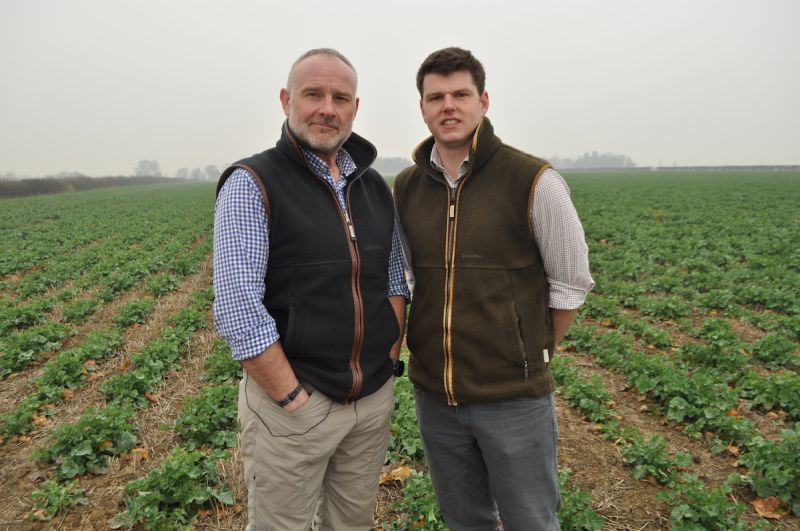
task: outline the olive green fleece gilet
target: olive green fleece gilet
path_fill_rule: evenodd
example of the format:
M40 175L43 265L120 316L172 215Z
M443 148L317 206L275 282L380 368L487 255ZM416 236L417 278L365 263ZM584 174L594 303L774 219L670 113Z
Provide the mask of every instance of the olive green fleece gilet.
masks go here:
M471 171L459 180L456 191L452 192L444 177L429 164L434 140L429 137L414 153L415 165L400 173L395 182L395 195L399 215L409 243L415 286L409 317L407 341L411 354L409 375L413 382L452 404L473 403L518 397L540 396L554 391L554 383L549 368L549 358L553 356L554 342L549 306L549 290L540 254L532 235L530 212L536 179L549 165L544 161L503 144L494 134L490 122L485 117L475 134L470 154Z

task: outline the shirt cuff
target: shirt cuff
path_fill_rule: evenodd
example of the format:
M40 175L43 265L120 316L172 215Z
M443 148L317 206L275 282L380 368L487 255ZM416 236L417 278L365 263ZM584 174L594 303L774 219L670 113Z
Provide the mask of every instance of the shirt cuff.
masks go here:
M410 298L410 293L407 287L403 286L401 287L397 287L393 288L390 286L387 296L389 297L396 296L401 296L409 300Z
M229 345L231 350L233 359L239 361L254 358L262 353L270 346L280 339L276 329L274 320L261 326L255 327L244 334L233 338L225 338Z
M588 294L595 285L593 281L587 288L576 287L550 281L549 286L549 307L554 309L563 310L572 310L580 308L583 305Z

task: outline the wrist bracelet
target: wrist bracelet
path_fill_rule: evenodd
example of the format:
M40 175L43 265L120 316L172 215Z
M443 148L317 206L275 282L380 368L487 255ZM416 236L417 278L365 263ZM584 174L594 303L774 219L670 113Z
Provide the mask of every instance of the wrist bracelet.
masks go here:
M279 401L275 401L276 404L281 407L284 407L292 402L296 398L303 388L302 383L301 383L284 398Z

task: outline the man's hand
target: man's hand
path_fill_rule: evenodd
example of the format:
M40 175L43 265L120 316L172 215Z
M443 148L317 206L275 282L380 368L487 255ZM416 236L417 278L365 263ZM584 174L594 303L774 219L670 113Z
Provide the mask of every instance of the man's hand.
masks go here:
M555 344L557 346L566 334L573 321L577 315L579 309L569 310L561 310L550 308Z
M389 354L392 360L398 360L402 343L404 337L405 331L406 305L406 299L402 296L391 296L388 299L395 313L397 319L399 330L398 338L392 346Z
M280 341L276 341L257 357L241 361L243 367L252 378L258 383L261 388L273 401L277 402L288 396L300 383L286 357ZM288 413L297 409L310 397L304 388L289 404L283 407Z

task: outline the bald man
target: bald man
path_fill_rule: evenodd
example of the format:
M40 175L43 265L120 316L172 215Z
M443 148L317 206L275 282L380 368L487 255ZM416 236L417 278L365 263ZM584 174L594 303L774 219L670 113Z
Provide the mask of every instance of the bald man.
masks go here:
M356 70L344 56L332 49L311 49L293 64L279 99L287 118L275 147L235 163L223 173L217 187L214 242L215 326L245 370L238 397L242 452L248 496L248 530L307 531L315 519L320 530L370 530L380 470L387 450L390 418L394 408L393 379L403 373L398 357L405 320L405 305L408 297L391 193L382 177L370 167L376 156L376 147L351 131L358 107Z

